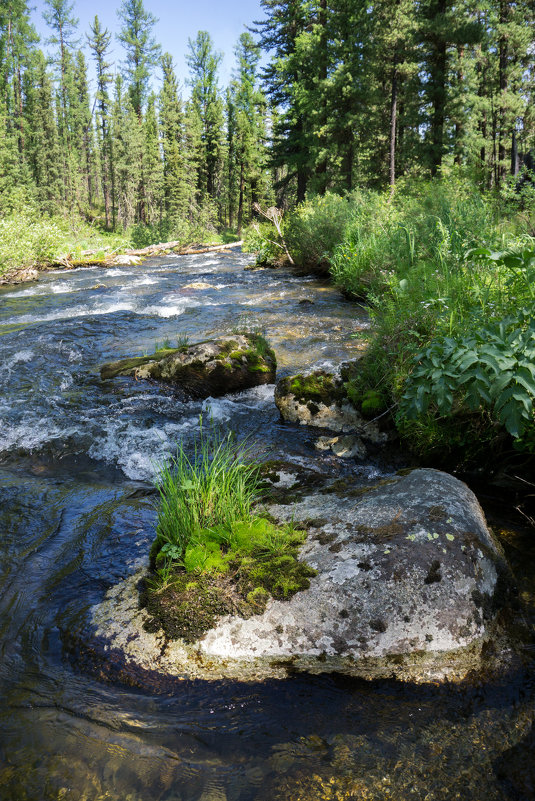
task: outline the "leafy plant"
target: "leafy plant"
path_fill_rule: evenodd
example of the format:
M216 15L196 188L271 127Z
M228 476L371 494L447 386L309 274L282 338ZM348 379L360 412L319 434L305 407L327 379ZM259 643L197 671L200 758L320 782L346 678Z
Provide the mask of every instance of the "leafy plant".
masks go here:
M446 337L435 341L414 356L414 369L407 380L399 408L399 415L409 420L425 415L433 405L440 416L446 417L464 408L473 412L483 409L488 410L494 420L502 425L512 437L519 438L533 428L535 391L535 321L531 321L531 309L523 309L519 318L525 323L519 327L517 319L509 319L481 329L466 337L458 339Z

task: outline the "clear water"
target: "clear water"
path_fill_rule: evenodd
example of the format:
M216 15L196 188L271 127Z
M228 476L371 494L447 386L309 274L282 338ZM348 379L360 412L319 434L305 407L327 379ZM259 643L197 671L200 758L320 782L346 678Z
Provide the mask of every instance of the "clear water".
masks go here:
M201 413L255 441L259 456L281 458L334 474L352 470L366 481L385 469L373 462L347 463L314 450L315 431L280 423L270 386L206 402L187 402L171 388L124 379L102 382L98 374L102 362L153 351L156 344L187 334L192 342L245 328L264 331L277 351L280 375L307 367L332 365L359 352L358 333L368 325L364 313L323 282L282 271L244 271L248 256L230 255L161 258L133 267L103 270L95 268L45 275L39 283L0 291L0 759L0 800L7 801L72 799L76 801L250 801L336 799L530 799L535 797L533 764L534 672L528 667L459 686L410 686L391 681L369 683L336 676L295 676L283 682L160 682L148 688L121 674L121 665L94 652L87 629L88 609L101 600L109 587L132 572L135 561L148 550L154 531L152 484L155 462L174 450L178 440L192 441ZM525 594L532 594L533 576L524 575Z

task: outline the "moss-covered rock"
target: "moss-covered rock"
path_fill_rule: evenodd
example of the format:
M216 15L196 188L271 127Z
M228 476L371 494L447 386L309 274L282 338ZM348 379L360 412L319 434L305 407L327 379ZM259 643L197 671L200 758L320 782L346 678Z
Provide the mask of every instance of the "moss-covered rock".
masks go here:
M366 418L378 416L370 413L373 408L381 408L382 400L378 393L368 392L364 395L357 393L351 376L358 363L343 365L339 374L329 373L324 370L315 371L306 375L299 374L281 379L276 385L275 394L275 402L283 418L288 421L328 429L332 431L355 433L376 444L381 444L387 441L388 435L385 425Z
M262 516L248 521L237 521L229 527L218 526L197 531L186 549L182 563L172 563L158 538L153 544L150 556L152 572L144 584L141 602L151 616L146 625L149 631L163 630L169 639L181 638L187 643L194 642L215 625L218 618L226 614L235 614L245 618L264 612L268 599L288 600L298 592L309 588L311 579L317 572L299 559L299 550L306 537L306 529L297 530L288 525L278 526Z
M131 376L138 379L154 379L178 385L186 394L197 398L216 397L232 392L241 391L260 385L274 382L276 371L276 356L264 337L256 333L226 337L172 349L159 350L149 356L136 357L105 364L101 369L101 379L109 379L119 376Z
M313 492L291 505L273 505L268 510L281 526L287 521L306 523L309 534L299 550L298 565L304 561L318 572L308 588L295 593L291 582L308 579L292 560L292 545L254 563L254 546L242 553L241 566L230 564L226 573L180 574L180 584L173 589L174 575L168 575L162 592L153 592L151 614L138 607L138 573L111 590L92 615L97 637L105 637L109 648L121 648L134 662L151 670L193 678L235 678L249 680L285 676L298 670L310 673L338 672L369 678L392 677L419 682L463 679L474 671L506 669L514 658L513 644L503 628L509 607L516 602L511 577L501 549L490 533L478 503L466 485L438 470L418 470L383 481L374 487L340 486L338 492ZM181 637L173 641L162 632L163 624ZM185 607L177 617L177 598ZM142 623L158 630L149 635Z

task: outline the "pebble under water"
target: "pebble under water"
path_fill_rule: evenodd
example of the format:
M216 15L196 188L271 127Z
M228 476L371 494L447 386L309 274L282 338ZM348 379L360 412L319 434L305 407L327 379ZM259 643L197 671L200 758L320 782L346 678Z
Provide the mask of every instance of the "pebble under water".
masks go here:
M116 583L130 574L153 540L155 517L152 481L156 463L174 451L178 441L193 442L200 414L252 441L259 458L276 458L332 475L352 473L365 483L388 474L388 467L372 460L348 462L313 449L319 432L281 423L273 399L273 385L205 402L189 401L171 388L125 378L102 382L98 373L101 363L153 351L156 345L187 335L192 342L243 329L265 332L278 356L279 376L312 366L330 366L359 353L359 333L369 325L364 311L344 299L327 283L283 270L246 271L247 255L233 254L155 258L137 267L89 268L46 274L38 283L0 290L0 801L296 801L377 799L410 800L525 801L535 798L535 677L529 641L523 667L458 685L411 685L393 681L369 682L332 675L294 675L285 680L259 683L175 681L145 688L90 655L82 642L91 607ZM526 602L534 607L535 555L532 540L516 540L513 548Z

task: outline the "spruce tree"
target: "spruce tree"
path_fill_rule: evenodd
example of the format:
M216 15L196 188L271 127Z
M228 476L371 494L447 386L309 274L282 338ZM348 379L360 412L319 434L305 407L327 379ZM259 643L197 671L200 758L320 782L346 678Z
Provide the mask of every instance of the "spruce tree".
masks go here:
M126 52L126 61L124 65L124 76L128 85L128 91L131 103L141 121L143 107L148 95L148 89L150 77L152 70L159 62L160 48L153 35L153 29L158 20L144 8L143 0L123 0L118 16L123 25L118 37Z
M163 189L165 212L172 226L175 230L180 222L189 218L190 202L195 193L195 186L186 132L185 117L179 93L178 83L170 54L166 52L162 58L163 84L159 99L161 142L163 157Z
M96 91L97 117L97 127L100 156L100 165L101 183L105 214L106 228L110 227L110 221L115 228L115 205L113 152L110 128L110 101L108 87L113 80L111 72L112 63L108 61L111 33L106 29L102 29L98 16L95 16L94 21L90 28L91 34L87 39L95 61L97 82Z
M188 40L189 51L187 61L190 71L191 99L190 103L193 116L197 118L197 125L200 135L197 141L197 182L199 194L199 201L201 205L208 199L214 200L219 196L221 187L223 132L223 107L218 84L218 69L222 58L221 54L214 50L211 36L205 31L199 31L195 40Z

